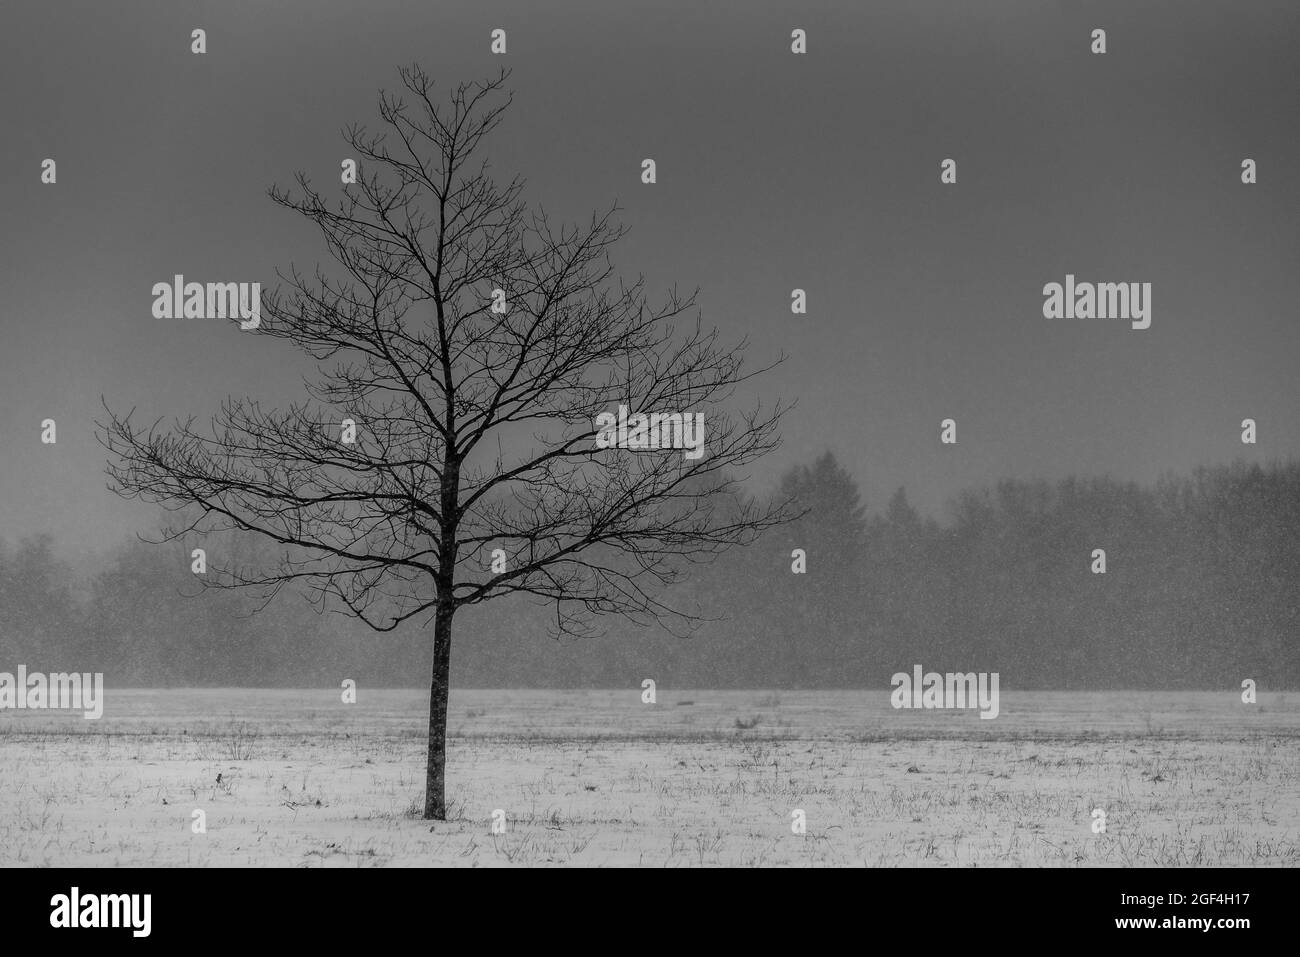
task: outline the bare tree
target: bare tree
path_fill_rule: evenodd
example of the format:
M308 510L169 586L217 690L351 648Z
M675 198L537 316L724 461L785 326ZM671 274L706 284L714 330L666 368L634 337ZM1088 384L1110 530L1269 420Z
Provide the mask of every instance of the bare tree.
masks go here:
M329 203L300 172L294 192L271 188L273 201L318 225L335 265L308 278L291 266L263 305L258 335L287 339L316 362L320 377L305 384L309 400L269 412L250 399L227 399L204 431L191 420L137 427L108 408L99 436L109 453L110 486L120 495L159 503L185 517L168 536L232 529L264 536L284 546L275 568L224 569L223 587L264 588L267 598L295 582L322 608L343 611L384 632L416 616L434 622L425 819L445 820L444 771L452 623L458 609L521 592L554 607L549 624L557 633L589 633L593 615L612 613L670 628L689 627L696 616L668 604L665 589L689 567L785 518L779 505L736 504L741 468L777 445L781 406L731 415L722 405L754 374L741 359L745 343L727 349L701 324L694 298L671 292L662 306L648 303L642 278L628 285L615 276L608 252L625 230L613 221L617 205L584 226L553 226L546 214L521 202L521 180L498 186L476 155L509 104L505 72L489 82L459 85L435 102L431 79L418 66L400 70L405 94L380 93L381 133L351 125L343 134L360 159L358 181ZM705 455L599 446L597 417L623 404L633 411L705 414ZM356 422L355 442L340 442L340 422Z

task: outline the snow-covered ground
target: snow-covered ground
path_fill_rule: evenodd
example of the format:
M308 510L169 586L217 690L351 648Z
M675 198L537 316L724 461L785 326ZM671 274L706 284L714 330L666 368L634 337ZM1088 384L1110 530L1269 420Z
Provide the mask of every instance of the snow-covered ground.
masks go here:
M0 712L0 864L7 865L737 865L1219 865L1294 866L1300 863L1300 693L1261 693L1258 705L1241 704L1239 693L1026 693L1003 689L999 718L981 721L976 711L893 710L886 690L855 692L682 691L660 686L657 705L642 704L640 686L621 691L453 691L448 772L452 819L435 825L421 820L427 693L362 689L355 704L342 704L340 690L109 690L102 720L48 712ZM493 811L504 811L505 834L493 834ZM1094 833L1093 810L1105 811L1106 832ZM207 833L193 833L194 811L204 811ZM804 811L806 834L793 833L796 810Z

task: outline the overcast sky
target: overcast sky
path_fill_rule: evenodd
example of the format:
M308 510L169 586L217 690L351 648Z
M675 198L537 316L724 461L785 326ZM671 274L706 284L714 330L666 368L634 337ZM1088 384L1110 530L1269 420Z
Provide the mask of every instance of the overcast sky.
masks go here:
M831 448L856 477L873 509L898 485L936 516L953 492L999 479L1107 473L1143 481L1205 463L1286 458L1300 454L1300 290L1296 214L1300 206L1300 6L1293 0L1207 3L771 2L132 2L5 0L0 19L2 329L0 355L0 538L52 531L63 545L99 549L152 522L153 509L123 504L105 490L104 453L93 437L101 400L147 417L211 413L228 392L283 402L301 395L289 348L218 322L153 319L151 285L180 273L199 281L272 281L275 268L325 259L318 232L264 195L302 169L321 187L337 179L346 122L374 122L377 89L398 87L396 66L418 61L441 83L484 78L510 66L516 103L488 149L497 170L526 177L528 198L572 219L619 200L631 232L614 255L625 274L645 273L651 288L700 286L705 322L751 340L754 360L790 354L761 391L797 401L781 452L754 475L761 489L782 469ZM1044 319L1042 287L1069 272L1080 280L1152 283L1152 327L1138 332L1122 322ZM958 446L939 445L939 421L958 420ZM790 315L790 289L807 289L809 315ZM1259 445L1240 444L1242 418L1259 420ZM489 54L489 32L507 30L508 55ZM57 419L57 446L39 443L41 419ZM807 30L808 54L790 54L790 30ZM940 184L940 161L958 161L957 185ZM640 161L656 159L658 184L640 184ZM1092 28L1106 28L1108 53L1089 52ZM1240 162L1257 160L1259 184L1241 184ZM190 54L190 31L206 29L208 53ZM44 157L57 160L57 184L39 182Z

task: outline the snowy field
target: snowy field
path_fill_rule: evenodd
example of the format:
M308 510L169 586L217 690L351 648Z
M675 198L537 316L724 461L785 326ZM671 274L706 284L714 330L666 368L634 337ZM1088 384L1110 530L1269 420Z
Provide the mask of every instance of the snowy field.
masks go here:
M0 712L0 863L7 866L264 865L286 866L499 865L1245 866L1300 865L1300 693L1260 693L1258 705L1242 705L1238 693L1002 693L1000 717L981 721L976 712L893 710L887 692L738 692L658 690L658 704L642 704L640 687L622 691L453 691L447 788L453 819L437 824L421 821L427 693L359 689L357 705L344 705L334 690L108 691L102 720L49 712ZM1105 811L1106 832L1094 834L1092 811ZM804 811L807 833L792 833L795 810ZM504 811L505 834L493 834L493 811ZM204 811L207 833L192 832L195 810Z

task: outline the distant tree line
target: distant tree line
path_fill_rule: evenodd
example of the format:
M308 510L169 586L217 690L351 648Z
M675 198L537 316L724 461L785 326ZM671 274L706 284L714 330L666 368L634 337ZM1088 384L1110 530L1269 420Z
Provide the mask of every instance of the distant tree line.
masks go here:
M879 510L868 510L852 478L829 453L786 474L771 496L793 499L802 517L698 567L665 597L716 618L685 637L615 621L606 635L579 640L549 638L546 610L521 597L467 615L451 667L458 687L630 687L652 677L663 688L884 688L893 674L921 663L927 670L998 671L1004 687L1193 689L1236 687L1249 676L1263 689L1300 687L1300 464L1214 466L1145 486L1103 478L1003 482L956 497L942 523L919 515L900 488ZM90 577L76 577L46 535L0 546L0 670L103 671L108 686L335 686L350 677L361 687L427 686L431 650L421 625L378 636L342 615L324 614L286 592L263 606L245 591L198 588L188 549L133 541L113 550ZM254 541L192 542L209 550L259 548ZM1105 550L1105 574L1095 572L1094 549ZM794 573L795 549L803 549L806 572Z

